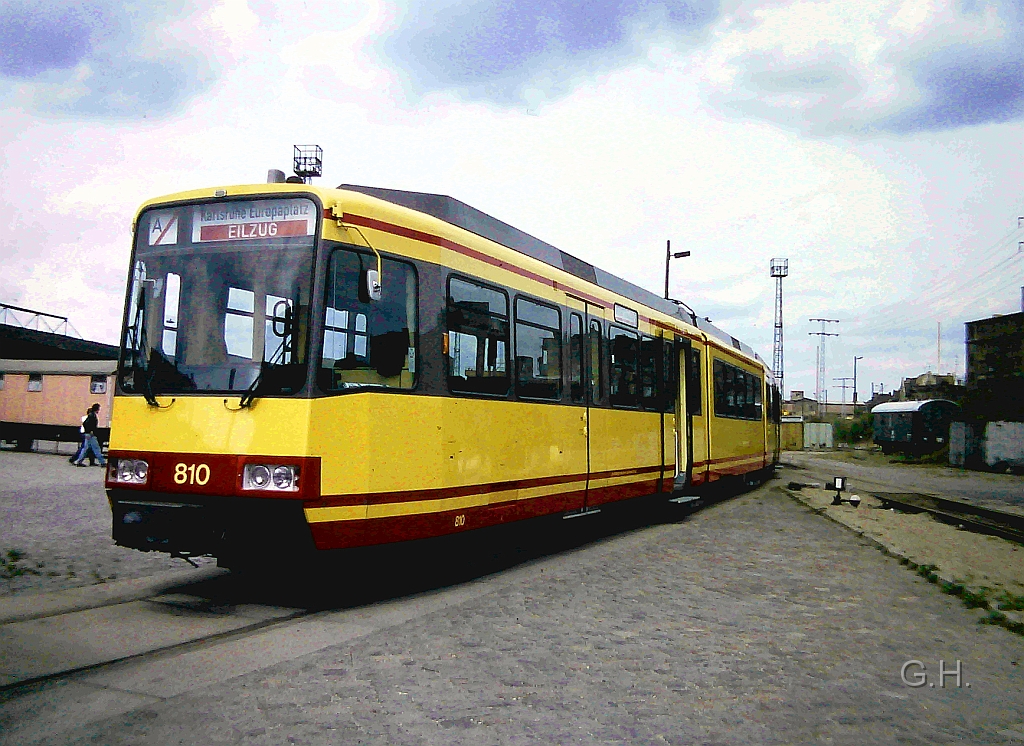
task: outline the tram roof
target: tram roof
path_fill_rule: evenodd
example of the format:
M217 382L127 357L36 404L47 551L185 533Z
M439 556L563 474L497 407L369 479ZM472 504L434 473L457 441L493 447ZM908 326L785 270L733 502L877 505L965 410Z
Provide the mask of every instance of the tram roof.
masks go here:
M751 347L723 331L706 319L687 313L674 302L664 299L652 292L609 273L450 196L342 183L338 188L357 192L427 214L567 272L586 281L690 324L727 345L763 362Z

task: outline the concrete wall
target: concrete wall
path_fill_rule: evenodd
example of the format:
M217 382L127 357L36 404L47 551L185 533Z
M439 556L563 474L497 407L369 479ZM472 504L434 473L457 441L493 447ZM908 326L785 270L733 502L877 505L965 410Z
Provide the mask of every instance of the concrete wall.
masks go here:
M82 416L93 403L100 403L101 407L98 419L98 427L108 427L115 380L113 375L107 377L107 391L103 394L94 394L90 392L91 375L73 375L43 374L42 379L42 390L37 392L28 391L29 374L6 373L0 395L0 421L54 425L80 425Z
M804 423L803 437L804 443L804 448L817 449L831 449L834 447L833 434L833 427L831 423Z
M1014 466L1024 466L1024 422L991 422L986 425L985 434L984 461L990 467L999 465Z
M952 422L950 426L949 445L949 461L952 466L974 468L979 467L983 460L984 438L978 434L971 424L963 422Z

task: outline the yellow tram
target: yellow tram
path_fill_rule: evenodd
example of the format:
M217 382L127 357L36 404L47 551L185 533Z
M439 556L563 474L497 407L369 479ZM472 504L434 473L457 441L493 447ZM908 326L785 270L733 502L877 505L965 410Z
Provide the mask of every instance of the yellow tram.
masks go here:
M180 556L211 555L228 564L268 548L299 553L425 538L544 515L587 515L607 504L654 494L677 500L726 475L765 476L778 460L778 396L767 368L749 347L677 306L449 197L347 185L334 189L276 183L192 191L148 201L137 214L106 480L117 544Z

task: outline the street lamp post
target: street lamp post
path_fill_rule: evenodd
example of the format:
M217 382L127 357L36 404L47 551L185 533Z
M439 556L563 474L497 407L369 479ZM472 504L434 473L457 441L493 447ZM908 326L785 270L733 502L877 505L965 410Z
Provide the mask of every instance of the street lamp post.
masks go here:
M853 362L853 412L856 417L857 395L857 361L864 358L861 356L855 356Z
M674 258L678 259L690 256L691 251L683 251L672 253L670 246L670 240L666 240L666 259L665 282L665 291L664 296L666 300L670 299L669 288L670 261Z

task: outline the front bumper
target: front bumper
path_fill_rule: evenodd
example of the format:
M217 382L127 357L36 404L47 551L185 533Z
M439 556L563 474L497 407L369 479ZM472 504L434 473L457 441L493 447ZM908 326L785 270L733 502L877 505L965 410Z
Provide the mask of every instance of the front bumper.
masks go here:
M190 495L110 488L107 492L112 512L112 536L117 545L144 551L160 551L176 556L209 555L220 558L277 553L303 554L313 551L314 545L303 511L302 501L266 498Z

